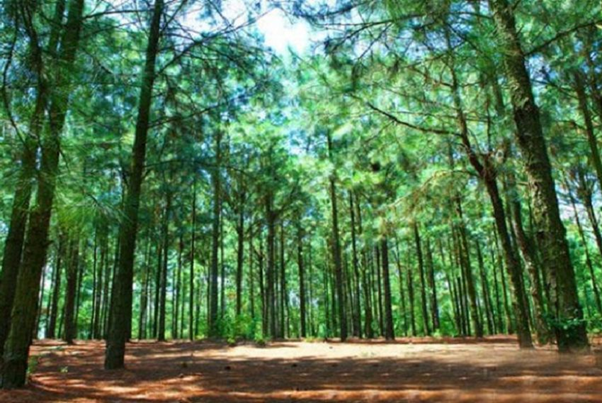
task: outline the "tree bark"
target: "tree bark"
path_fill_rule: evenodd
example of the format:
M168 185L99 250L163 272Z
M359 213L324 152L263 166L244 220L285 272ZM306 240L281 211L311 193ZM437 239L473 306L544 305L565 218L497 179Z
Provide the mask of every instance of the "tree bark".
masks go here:
M298 265L299 287L299 300L300 312L300 332L301 338L305 338L307 336L306 321L307 323L306 314L306 297L305 282L306 284L303 250L303 233L300 222L300 218L298 218L297 237L297 261Z
M590 161L594 168L598 181L599 186L602 188L602 162L596 136L594 130L592 118L588 105L587 96L584 79L581 72L578 71L573 74L574 78L574 85L577 96L579 107L585 126L585 132L590 150Z
M25 239L26 228L36 172L36 154L38 149L37 145L41 135L50 93L50 84L46 78L48 74L43 58L43 53L39 43L37 32L32 29L26 29L30 42L30 51L33 69L37 76L37 83L35 104L29 125L29 132L25 134L23 146L20 157L20 168L13 198L8 231L5 241L2 265L0 272L0 322L4 325L0 327L0 373L1 371L5 343L9 335L12 312ZM30 4L22 3L15 17L15 24L19 23L21 19L29 19L36 11L37 4L33 3L34 10L29 8ZM59 24L55 23L52 29L48 48L54 56L61 31ZM60 0L56 2L54 20L55 22L63 19L66 0ZM25 21L25 26L33 26L33 21Z
M119 258L112 295L111 308L104 367L109 370L123 368L126 343L128 339L131 319L132 301L133 269L135 255L140 198L146 158L147 139L149 127L157 55L159 50L159 41L161 34L161 18L163 14L164 0L155 0L146 52L146 57L141 86L135 135L129 179L124 207L124 217L120 227L119 236L120 251Z
M429 324L429 319L427 301L427 288L425 277L424 260L422 250L421 239L418 224L414 222L413 228L417 259L418 263L418 269L420 281L421 303L421 308L423 324L423 330L425 335L429 336L431 332Z
M76 307L76 296L78 280L79 252L79 241L78 237L73 237L69 243L69 261L67 266L66 279L66 288L64 314L64 326L65 328L63 336L64 341L68 344L74 344L74 340L76 337L77 330L75 313Z
M330 180L330 195L332 219L333 254L335 274L336 290L339 325L339 334L341 341L345 341L347 337L347 327L344 292L342 259L341 252L341 245L338 221L338 216L337 193L335 176L331 175ZM329 132L327 136L329 156L332 162L333 156L333 144L331 135Z
M12 320L9 334L5 344L3 375L3 388L8 389L23 386L26 381L27 363L33 330L36 320L41 274L46 261L49 228L53 205L60 158L60 137L64 126L69 100L69 88L71 81L70 71L73 65L79 45L80 33L83 21L84 0L70 0L68 18L61 41L62 45L60 59L62 66L61 73L55 83L55 89L50 96L49 129L42 145L42 153L35 208L30 212L28 227L21 266L15 292L14 304L11 316Z
M515 122L517 129L515 135L523 157L534 200L534 216L537 228L537 235L542 253L543 263L547 270L547 286L550 290L551 302L551 313L555 319L555 331L558 347L561 352L589 349L589 344L586 333L582 310L578 297L575 273L570 257L565 228L561 220L551 165L540 119L540 113L533 95L532 86L516 25L513 8L507 0L488 0L495 21L503 53L506 75L510 83Z
M384 237L381 241L381 246L380 250L382 255L381 261L382 265L383 285L384 301L384 314L385 318L384 335L386 340L395 340L393 317L392 312L391 286L390 283L389 260L389 253L388 240Z
M583 228L578 212L575 199L567 182L565 185L567 190L569 199L573 210L575 220L581 240L583 245L586 262L589 272L595 299L596 306L599 313L602 313L602 302L600 294L600 291L595 274L594 268L589 249Z
M162 261L159 267L160 273L160 277L158 294L159 298L158 328L157 337L158 341L166 341L166 324L167 302L168 274L169 252L170 243L169 230L169 221L170 221L172 198L170 190L167 190L165 197L166 201L162 226L162 236L163 246Z

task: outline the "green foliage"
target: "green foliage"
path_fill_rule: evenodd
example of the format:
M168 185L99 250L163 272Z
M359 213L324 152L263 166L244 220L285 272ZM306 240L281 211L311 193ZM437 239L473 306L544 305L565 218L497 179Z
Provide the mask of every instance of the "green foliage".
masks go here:
M211 285L219 290L218 336L230 343L253 339L259 346L275 336L267 325L266 306L275 306L286 337L301 336L301 280L299 261L304 264L307 342L338 336L333 267L333 197L337 204L349 313L360 316L361 332L382 333L378 302L382 298L379 241L388 240L393 318L397 335L410 334L410 286L412 282L416 331L424 334L423 319L432 324L432 293L437 292L440 327L431 334L436 337L463 335L457 323L465 285L464 263L474 275L479 306L494 315L496 332L507 332L504 299L511 299L504 264L487 189L469 157L490 163L510 225L514 207L522 213L526 232L534 240L539 231L532 219L533 195L515 139L511 84L504 75L500 40L489 9L479 2L390 0L382 2L344 2L340 9L298 4L290 15L304 15L329 37L312 54L279 56L266 51L254 24L234 28L203 2L170 2L158 57L134 263L133 337L156 337L157 310L165 310L167 335L195 339L208 336L208 295ZM147 34L138 14L126 13L110 2L90 0L87 4L88 19L70 91L71 104L61 142L61 160L53 212L40 324L44 328L64 309L65 281L56 287L54 271L68 259L61 238L68 235L79 243L78 336L104 337L119 244L118 231L124 220L124 192L130 178L130 150L134 141L140 77ZM572 172L581 168L593 193L594 217L600 210L600 184L592 165L583 114L575 94L574 72L587 77L586 99L595 129L600 127L601 30L591 25L601 17L599 1L529 1L516 3L516 18L543 124L582 303L590 332L602 332L592 285L602 277L599 246L592 230L596 225L584 207L584 197ZM31 64L32 39L3 13L0 29L6 55L15 37L12 59L0 59L6 80L0 119L0 238L7 235L22 143L32 117L38 74ZM421 301L417 253L412 230L415 223L421 231L424 251L431 254L434 284L425 284L426 302ZM220 196L219 284L210 284L215 196ZM49 41L51 5L44 3L32 20L43 46ZM581 319L561 320L548 316L549 327L570 330L583 323ZM236 284L240 236L242 240L242 286ZM462 115L466 122L469 147L460 138ZM478 271L477 242L482 246L483 279ZM273 219L274 240L268 245L269 219ZM158 302L160 288L167 290L163 307ZM275 295L268 301L269 273ZM214 179L221 180L220 194L215 194ZM466 230L466 245L461 243L459 229ZM570 195L576 196L576 212L570 207ZM427 318L422 318L421 302L428 308ZM53 312L52 300L56 294L59 304ZM261 12L249 6L250 17ZM368 306L373 319L366 326ZM242 305L236 313L237 291ZM219 134L221 151L214 147Z

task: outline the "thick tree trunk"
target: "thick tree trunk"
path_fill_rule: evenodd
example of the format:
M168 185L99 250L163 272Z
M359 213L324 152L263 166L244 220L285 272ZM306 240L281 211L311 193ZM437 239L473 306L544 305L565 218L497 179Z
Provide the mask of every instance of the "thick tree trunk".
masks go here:
M37 75L37 83L35 104L29 125L29 132L25 134L23 146L20 157L20 168L13 198L8 231L5 241L2 265L0 272L0 322L4 325L0 327L0 373L1 371L5 343L8 337L10 329L11 317L25 240L26 228L36 172L36 154L45 119L46 111L49 102L51 90L47 78L48 73L43 60L42 50L38 41L37 32L26 29L30 42L30 53L33 69ZM20 24L22 19L26 19L24 26L34 23L30 20L36 12L37 3L22 4L15 18L15 23ZM61 32L60 24L53 23L48 48L54 56ZM55 6L54 22L63 20L67 0L58 0Z
M60 136L64 125L69 101L70 71L74 62L79 43L84 5L84 0L71 0L69 8L69 14L62 39L60 60L63 72L57 80L55 90L50 97L51 103L49 114L49 129L42 145L42 152L36 204L29 216L29 223L20 271L16 287L10 331L5 344L2 386L7 389L23 386L26 382L27 362L33 331L36 321L41 274L46 261L49 229L59 165L60 149Z
M547 286L550 290L552 314L556 321L555 330L558 347L561 352L588 349L589 345L583 320L583 315L578 297L575 274L570 258L565 229L561 219L552 171L540 118L540 113L533 95L531 79L527 70L525 58L516 27L513 8L507 0L488 0L492 11L503 51L506 74L512 90L512 101L516 126L516 138L522 154L534 199L534 217L536 222L538 238L542 253L543 263L548 272Z
M146 57L139 101L137 119L128 186L124 206L124 216L119 233L120 253L113 289L104 369L118 369L124 367L125 347L128 339L132 312L132 300L133 268L135 255L141 187L143 182L147 140L150 119L153 89L155 78L155 70L159 41L161 34L161 18L163 14L164 0L155 0L146 53Z

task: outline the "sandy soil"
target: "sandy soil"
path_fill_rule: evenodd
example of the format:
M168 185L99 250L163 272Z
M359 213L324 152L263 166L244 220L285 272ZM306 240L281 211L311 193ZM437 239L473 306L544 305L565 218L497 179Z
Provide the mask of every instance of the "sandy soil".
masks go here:
M102 370L104 345L100 342L79 342L74 346L66 346L54 341L39 341L31 352L38 357L38 364L29 386L24 390L0 392L0 402L233 402L368 401L417 402L428 401L465 402L602 402L602 366L593 355L577 356L560 356L551 347L530 352L519 352L512 338L494 337L482 341L447 339L400 340L394 343L357 341L343 344L335 343L276 342L263 347L247 343L232 347L223 344L207 342L133 343L128 346L127 369L109 372Z

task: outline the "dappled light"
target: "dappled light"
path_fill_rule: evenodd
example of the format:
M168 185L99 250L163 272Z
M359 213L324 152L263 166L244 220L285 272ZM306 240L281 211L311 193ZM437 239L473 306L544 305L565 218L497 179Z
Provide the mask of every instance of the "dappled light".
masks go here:
M589 0L0 0L0 402L288 402L293 401L602 402L602 56L602 1Z
M79 342L74 346L66 346L59 352L53 351L56 343L41 341L34 346L33 356L39 356L39 364L27 389L19 392L0 392L0 402L24 402L33 400L75 402L101 401L146 402L176 401L180 402L297 401L420 401L430 399L437 401L499 401L568 402L595 401L602 393L602 368L597 368L592 355L566 357L549 348L526 352L519 351L512 337L491 337L484 343L472 343L464 339L457 340L417 339L411 344L404 340L393 342L376 341L351 343L327 342L274 342L263 348L253 343L244 343L234 346L214 342L128 343L128 364L124 370L102 371L103 344L99 342Z

